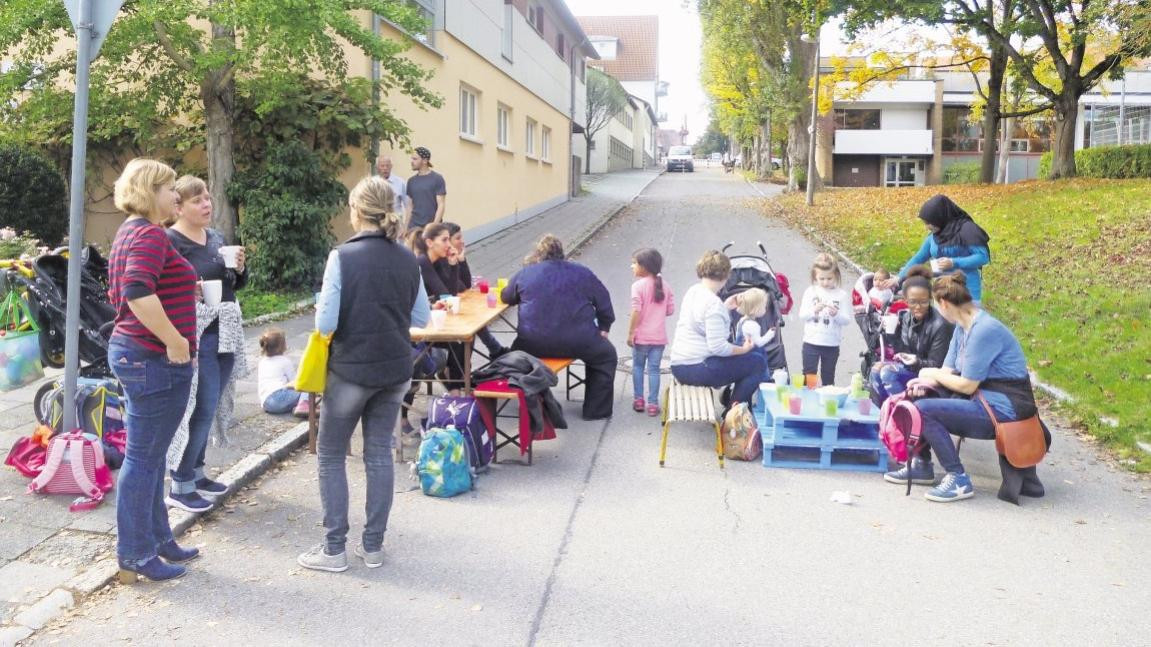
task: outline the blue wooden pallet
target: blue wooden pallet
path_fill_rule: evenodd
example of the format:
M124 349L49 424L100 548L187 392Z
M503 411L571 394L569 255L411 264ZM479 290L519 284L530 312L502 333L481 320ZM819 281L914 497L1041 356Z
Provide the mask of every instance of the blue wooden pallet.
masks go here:
M861 414L853 401L840 410L838 418L825 416L815 393L808 390L803 393L804 405L800 415L794 415L782 409L773 385L764 384L754 413L764 445L763 460L764 467L775 467L880 472L888 470L888 453L878 436L878 418L875 413Z

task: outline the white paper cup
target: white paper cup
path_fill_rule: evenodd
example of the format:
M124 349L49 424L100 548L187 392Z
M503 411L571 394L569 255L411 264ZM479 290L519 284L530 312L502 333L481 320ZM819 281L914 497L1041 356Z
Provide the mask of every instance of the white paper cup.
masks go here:
M204 303L209 306L216 306L220 305L222 298L222 282L219 280L207 280L201 282L202 293Z
M223 246L219 248L219 252L227 268L237 268L238 262L238 251L244 248L241 246Z
M453 296L448 299L448 306L451 314L459 314L461 309L461 298L458 296Z
M930 262L930 269L933 274L939 274L941 271L938 260L932 259Z
M883 326L885 334L894 334L898 326L898 315L894 314L887 314L883 316Z
M432 310L430 314L430 327L434 329L440 329L444 324L446 319L447 313L445 310Z

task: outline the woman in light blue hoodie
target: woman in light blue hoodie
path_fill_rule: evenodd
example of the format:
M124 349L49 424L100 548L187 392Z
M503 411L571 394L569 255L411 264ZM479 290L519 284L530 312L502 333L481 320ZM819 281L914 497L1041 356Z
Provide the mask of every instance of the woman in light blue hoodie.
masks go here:
M885 285L892 290L902 281L913 266L933 261L932 272L937 277L959 269L964 273L970 294L977 305L982 302L982 285L981 268L990 262L989 236L965 211L944 195L939 194L926 201L920 210L918 217L925 223L929 232L920 248L902 268L897 279L889 280Z

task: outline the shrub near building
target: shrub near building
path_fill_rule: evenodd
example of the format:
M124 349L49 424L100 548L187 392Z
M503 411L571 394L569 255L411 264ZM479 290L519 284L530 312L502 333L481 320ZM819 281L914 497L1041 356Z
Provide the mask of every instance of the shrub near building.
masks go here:
M1077 172L1080 177L1108 179L1128 179L1151 178L1151 144L1095 147L1075 151L1075 159ZM1049 151L1043 155L1040 161L1039 177L1047 177L1051 167L1052 155Z
M15 147L0 147L0 227L7 227L19 232L29 232L46 245L53 247L61 243L67 234L68 220L64 181L49 162L34 154Z

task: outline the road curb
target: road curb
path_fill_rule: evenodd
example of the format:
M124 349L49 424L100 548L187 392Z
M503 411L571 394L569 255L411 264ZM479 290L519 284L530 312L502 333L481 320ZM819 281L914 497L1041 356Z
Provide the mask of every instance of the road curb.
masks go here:
M866 271L844 252L812 228L802 224L797 224L798 228L802 230L806 235L828 249L858 273L862 274ZM1030 372L1032 383L1047 395L1061 403L1068 404L1076 402L1074 397L1065 391L1041 380L1035 370ZM1117 421L1107 417L1099 416L1100 423L1113 427L1117 426ZM764 199L771 199L750 181L744 178L747 183ZM1136 445L1144 452L1151 454L1151 444L1137 442Z
M11 624L0 627L0 647L8 647L28 638L41 628L62 616L86 597L104 588L117 576L119 569L116 558L107 558L93 564L44 597L28 605L17 615ZM170 522L174 536L180 537L202 517L219 509L221 504L305 444L308 433L308 422L301 422L255 449L220 475L217 480L227 486L228 490L217 499L217 505L205 512L195 513L178 510L170 510ZM65 593L74 600L74 604L62 605ZM31 626L18 622L21 618L34 620Z

